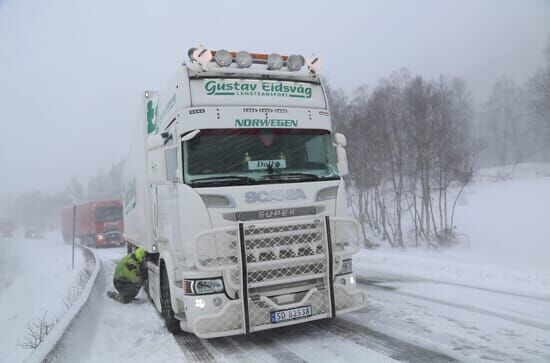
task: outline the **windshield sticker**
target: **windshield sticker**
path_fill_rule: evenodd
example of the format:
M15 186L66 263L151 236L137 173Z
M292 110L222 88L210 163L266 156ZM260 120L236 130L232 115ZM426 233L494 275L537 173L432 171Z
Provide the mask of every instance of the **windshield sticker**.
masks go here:
M276 159L274 160L260 160L248 161L248 169L251 170L258 170L275 169L279 169L286 168L286 160L282 159Z
M254 96L277 97L287 97L308 99L312 97L312 88L309 84L271 81L227 81L211 80L204 83L204 88L208 96Z
M298 127L298 121L290 119L235 119L235 127L270 127L287 128Z

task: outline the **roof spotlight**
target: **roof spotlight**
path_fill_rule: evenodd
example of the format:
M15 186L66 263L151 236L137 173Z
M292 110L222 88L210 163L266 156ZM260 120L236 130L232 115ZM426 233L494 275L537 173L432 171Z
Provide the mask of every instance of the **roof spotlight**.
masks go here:
M283 60L282 56L276 53L273 53L269 55L267 59L268 69L275 70L281 69L283 65Z
M232 58L231 54L227 50L223 49L216 51L215 58L215 62L221 67L226 67L230 66L232 62Z
M287 62L287 66L290 71L297 71L301 69L305 62L303 56L293 54L288 57Z
M237 65L241 68L247 68L251 66L253 60L251 54L245 51L240 51L236 56L236 61Z

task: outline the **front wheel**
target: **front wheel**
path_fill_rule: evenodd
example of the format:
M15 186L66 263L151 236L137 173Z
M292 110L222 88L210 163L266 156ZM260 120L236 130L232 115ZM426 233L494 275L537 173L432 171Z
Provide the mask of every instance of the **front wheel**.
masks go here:
M160 282L161 296L160 296L162 312L161 312L166 324L166 328L170 333L175 334L181 333L180 322L175 317L175 315L171 305L171 298L168 278L165 266L162 264L161 271L161 277Z

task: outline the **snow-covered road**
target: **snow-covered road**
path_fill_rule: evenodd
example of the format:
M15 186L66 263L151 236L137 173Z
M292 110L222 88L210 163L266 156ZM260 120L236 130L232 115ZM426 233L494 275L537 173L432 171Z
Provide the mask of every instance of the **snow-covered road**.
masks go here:
M398 361L421 362L463 361L468 362L509 361L550 362L550 245L545 227L550 213L550 166L527 165L511 169L513 173L503 181L500 168L495 182L490 177L496 172L489 173L468 189L456 210L462 227L471 239L470 248L433 251L422 248L363 250L354 258L354 270L358 275L359 287L366 290L368 297L368 308L333 319L265 331L249 335L203 340L187 334L174 337L166 331L159 315L142 292L137 303L123 306L107 298L106 291L113 288L111 282L115 261L124 255L124 249L97 250L102 262L102 275L86 311L80 316L71 333L60 361L83 362L116 361L148 362L152 361L301 362Z
M160 317L146 296L141 292L136 303L121 305L106 297L106 291L113 288L111 281L116 259L124 254L124 249L97 250L97 254L101 257L102 267L98 282L93 292L88 305L75 322L64 344L63 352L56 358L61 362L94 362L117 361L145 362L158 361L166 362L197 361L254 362L319 362L354 361L359 357L365 361L388 362L398 361L437 362L454 360L444 355L400 340L371 329L367 318L369 311L365 311L349 314L342 318L292 326L253 334L249 336L240 336L203 340L189 334L174 336L167 332Z
M343 319L365 324L378 331L426 348L442 351L462 361L550 361L550 300L482 289L475 286L468 286L394 276L373 275L360 278L360 285L368 292L370 300L370 309L364 314L359 315L359 321L355 317L347 316Z

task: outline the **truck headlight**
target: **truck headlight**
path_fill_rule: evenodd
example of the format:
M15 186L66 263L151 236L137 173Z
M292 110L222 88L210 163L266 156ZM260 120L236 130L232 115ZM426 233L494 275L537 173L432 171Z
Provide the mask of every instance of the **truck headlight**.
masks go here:
M100 241L104 239L104 236L102 234L98 234L96 237L96 239Z
M341 268L338 273L340 275L352 273L352 259L347 259L342 261L342 265Z
M217 278L213 279L206 279L188 280L184 280L184 290L186 294L191 294L200 295L205 294L220 293L224 292L224 286L223 282L221 278Z

